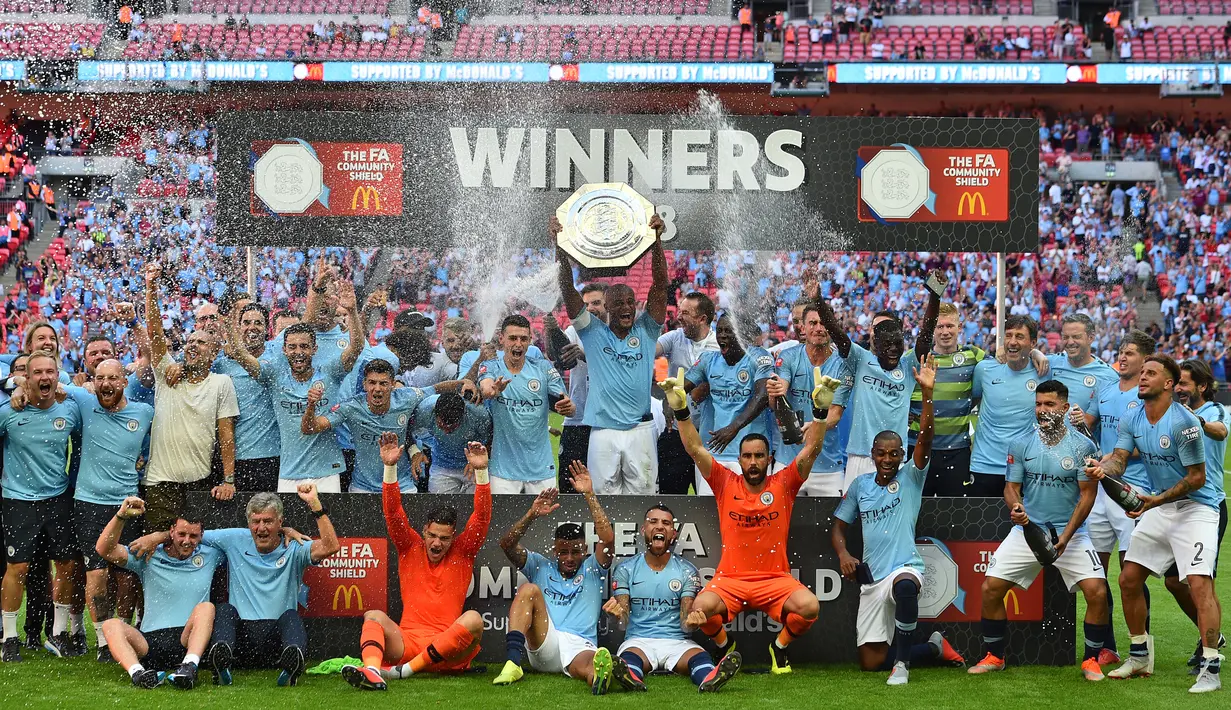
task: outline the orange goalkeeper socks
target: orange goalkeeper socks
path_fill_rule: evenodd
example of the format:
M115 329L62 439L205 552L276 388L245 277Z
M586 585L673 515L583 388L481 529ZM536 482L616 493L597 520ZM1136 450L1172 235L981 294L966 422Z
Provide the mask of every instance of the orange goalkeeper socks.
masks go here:
M360 654L364 665L370 667L379 669L382 665L384 656L384 640L385 636L383 627L379 622L372 620L366 620L362 626Z
M779 648L785 648L796 638L800 637L810 629L816 620L814 619L809 620L795 613L786 613L783 628L777 636L776 643Z
M702 632L711 638L720 648L724 648L727 644L728 640L726 631L723 624L723 617L720 615L712 615L701 627Z
M427 648L410 661L409 666L411 673L419 673L430 665L454 659L471 646L474 641L474 635L462 625L454 622L448 629L436 636Z

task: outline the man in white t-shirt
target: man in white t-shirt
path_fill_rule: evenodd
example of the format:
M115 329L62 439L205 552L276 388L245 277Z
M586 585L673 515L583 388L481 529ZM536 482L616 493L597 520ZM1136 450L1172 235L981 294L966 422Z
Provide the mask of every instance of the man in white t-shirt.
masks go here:
M570 326L562 332L570 344L557 350L553 346L550 334L547 339L548 359L557 364L557 369L568 374L568 396L575 406L574 414L564 419L559 442L558 489L563 493L574 493L571 480L567 474L573 461L587 462L591 427L584 424L585 407L589 389L589 373L584 351L574 326ZM589 283L581 289L582 299L590 316L606 322L607 314L605 306L606 283ZM547 330L558 329L558 325L553 319L546 322ZM575 363L567 369L562 365Z
M219 341L200 329L189 335L185 344L182 376L174 386L167 384L166 371L174 362L168 354L158 297L159 281L162 277L161 265L154 261L146 266L146 295L147 325L155 376L155 413L151 429L150 458L145 473L146 518L153 529L169 528L183 510L189 490L211 490L214 498L227 501L234 496L234 424L239 412L236 394L230 377L210 372L218 353ZM222 484L211 485L211 462L215 441L219 444L223 475Z
M668 358L668 373L677 373L680 369L689 370L697 364L703 352L719 350L715 333L710 324L714 322L716 311L712 300L703 293L693 291L680 300L677 318L681 326L660 336L657 341L656 356ZM674 426L674 412L669 423L658 439L659 492L665 494L687 494L690 485L695 485L695 465L683 445L678 431ZM697 402L689 400L693 416L702 417L703 409ZM656 415L662 407L654 406Z

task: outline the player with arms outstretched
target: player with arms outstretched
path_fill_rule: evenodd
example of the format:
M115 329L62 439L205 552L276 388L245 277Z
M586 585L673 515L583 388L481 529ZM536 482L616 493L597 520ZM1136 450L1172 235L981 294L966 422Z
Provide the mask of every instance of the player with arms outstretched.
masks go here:
M374 610L365 613L361 641L362 666L343 666L342 675L354 687L367 690L384 690L387 686L380 668L387 664L395 667L387 673L392 678L403 678L423 672L463 672L478 653L483 620L475 610L462 611L473 572L474 561L486 537L491 518L492 504L486 447L476 441L469 444L465 453L475 475L474 513L460 534L456 534L457 510L448 505L431 512L421 535L410 526L402 506L397 467L403 453L396 433L386 432L380 438L380 455L384 465L383 506L387 527L398 553L398 571L403 604L402 620L396 625L386 613Z
M821 375L816 368L812 393L814 421L805 427L804 446L791 464L771 477L768 472L772 462L766 437L752 434L739 441L739 475L714 460L689 417L683 373L658 383L675 413L684 446L713 491L719 508L723 553L716 575L697 597L687 619L688 630L701 628L725 654L731 650L724 626L742 610L762 610L785 627L770 646L771 671L777 675L791 672L786 647L810 628L819 614L819 602L815 595L791 575L786 550L793 503L821 449L826 427L827 410L841 381Z

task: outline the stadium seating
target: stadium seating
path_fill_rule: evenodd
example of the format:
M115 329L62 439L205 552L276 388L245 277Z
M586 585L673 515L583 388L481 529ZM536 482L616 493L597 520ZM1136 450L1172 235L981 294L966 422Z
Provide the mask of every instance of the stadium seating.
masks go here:
M0 0L0 13L63 13L67 11L67 3L61 0Z
M1033 15L1034 11L1032 0L995 0L992 6L993 12L988 13L983 10L983 3L978 0L919 0L919 13L926 15L974 15L983 14L1006 15ZM904 2L895 8L893 0L886 0L882 3L886 8L887 14L894 12L903 13ZM872 4L867 0L863 0L858 4L865 9ZM834 6L843 4L836 0Z
M924 46L927 60L976 60L976 48L974 44L964 44L964 26L913 26L891 25L873 35L875 40L884 43L886 57L905 53L912 57L914 48L918 43ZM836 42L812 44L807 32L798 32L796 45L787 44L784 51L784 62L821 60L854 61L873 58L871 47L865 48L858 40L840 44ZM1005 36L1014 37L1020 32L1029 30L1032 47L1048 50L1056 31L1052 26L1010 27L993 26L973 29L989 30L989 40L994 43ZM1017 51L1008 51L1007 58L1012 61L1017 58ZM1079 44L1082 36L1082 28L1074 28ZM1020 55L1023 61L1032 60L1029 51Z
M300 14L321 15L352 14L382 14L388 11L389 0L192 0L192 13L241 14Z
M0 39L0 57L7 58L20 57L61 58L69 56L72 43L78 41L85 46L96 46L103 36L104 24L66 23L22 23L17 25L11 25L24 33L24 37L15 38L7 41Z
M699 15L708 13L710 4L709 0L591 0L587 2L539 2L535 0L525 0L521 9L523 13L571 15L584 14L631 15Z
M542 25L527 28L521 44L496 41L499 28L492 26L466 26L461 28L453 53L454 59L491 60L552 60L561 58L568 32L575 32L576 38L573 60L580 61L667 60L730 61L752 58L754 51L754 42L751 33L741 33L739 25L707 26L571 26Z
M1223 36L1223 27L1214 25L1168 26L1164 32L1161 28L1140 35L1132 41L1132 56L1135 61L1160 61L1183 60L1212 57L1217 48L1226 48Z
M1159 13L1165 15L1231 15L1231 0L1158 0Z
M384 42L343 43L337 40L331 43L320 42L314 46L304 46L312 28L311 23L304 25L253 25L251 31L227 30L221 25L184 25L184 37L186 42L212 47L230 59L254 59L260 57L256 49L263 46L267 53L264 58L271 59L286 58L288 49L298 58L377 60L417 60L423 56L424 38L411 35L399 35ZM173 24L149 25L149 40L129 43L124 52L124 57L130 59L161 59L171 44Z

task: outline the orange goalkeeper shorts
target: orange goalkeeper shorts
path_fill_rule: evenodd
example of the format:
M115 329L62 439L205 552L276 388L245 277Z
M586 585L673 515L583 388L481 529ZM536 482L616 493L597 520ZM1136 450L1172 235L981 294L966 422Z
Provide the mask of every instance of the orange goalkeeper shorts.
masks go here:
M750 611L762 611L778 622L783 622L783 607L789 597L799 590L808 591L807 587L787 573L779 575L757 575L751 578L738 576L715 576L701 592L712 592L721 598L727 610L723 623L730 623L738 613Z
M410 630L402 628L401 633L404 646L403 656L394 665L399 665L407 663L424 651L443 630L414 629ZM424 671L432 673L460 673L468 669L480 650L480 646L477 639L468 653L463 657L429 665Z

